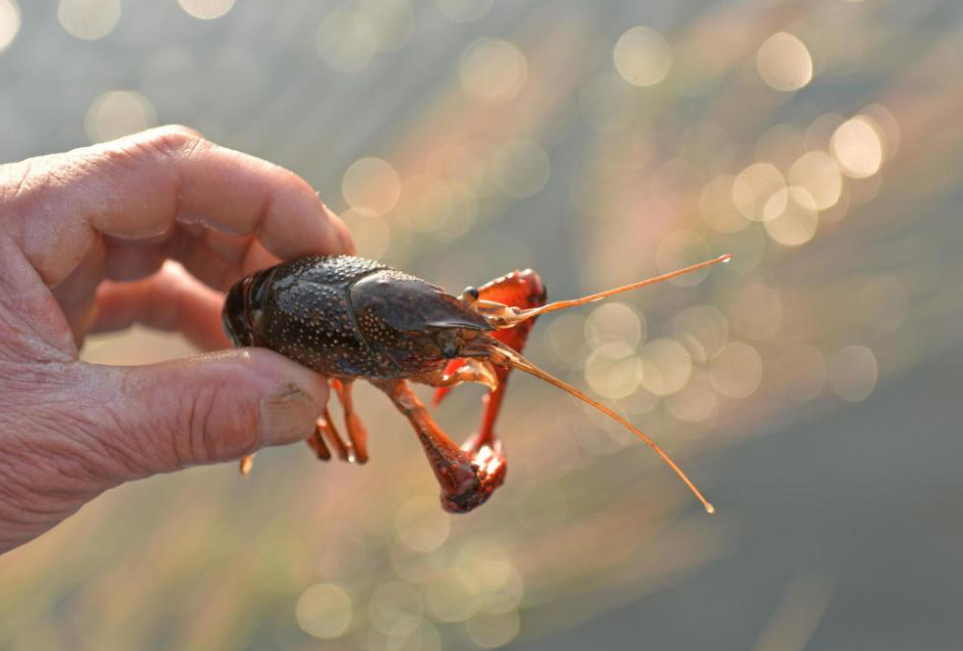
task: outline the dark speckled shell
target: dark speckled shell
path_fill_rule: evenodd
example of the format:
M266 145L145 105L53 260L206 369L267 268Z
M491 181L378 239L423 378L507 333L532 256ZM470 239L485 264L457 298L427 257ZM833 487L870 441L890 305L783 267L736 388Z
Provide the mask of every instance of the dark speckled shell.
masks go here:
M328 376L347 378L407 377L440 367L446 362L434 338L439 329L464 328L474 330L490 329L481 317L466 311L458 300L431 284L377 262L352 256L309 256L255 273L233 287L226 302L224 316L227 331L237 345L263 345Z

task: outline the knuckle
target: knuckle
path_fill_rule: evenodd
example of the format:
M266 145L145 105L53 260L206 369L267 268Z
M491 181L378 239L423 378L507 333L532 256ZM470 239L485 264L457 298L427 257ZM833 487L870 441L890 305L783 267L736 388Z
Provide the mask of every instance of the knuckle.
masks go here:
M150 131L147 140L144 144L150 149L168 158L187 158L214 145L192 130L177 126L169 126Z

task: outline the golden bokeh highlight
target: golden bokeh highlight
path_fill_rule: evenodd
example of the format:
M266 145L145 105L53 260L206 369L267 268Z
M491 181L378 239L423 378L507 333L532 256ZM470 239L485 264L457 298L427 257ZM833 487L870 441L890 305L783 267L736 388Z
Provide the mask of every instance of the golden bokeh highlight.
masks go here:
M694 367L687 383L681 390L665 399L667 410L677 419L689 422L698 422L707 420L715 416L718 411L718 394L708 372L700 367Z
M786 181L780 170L770 163L754 163L741 171L733 181L731 194L733 204L736 208L745 218L756 221L763 221L777 216L773 212L771 203L768 211L766 208L771 199L786 188Z
M333 70L348 74L357 72L365 68L371 61L378 51L377 31L369 18L359 11L349 10L335 10L328 14L320 23L316 32L315 47L323 62Z
M84 40L95 40L103 38L112 32L120 20L122 10L120 0L60 0L57 12L58 20L63 28L74 37Z
M898 120L892 112L883 104L875 103L865 107L860 111L860 115L865 116L877 130L882 142L884 161L892 159L899 151L902 139L902 135Z
M365 157L354 162L346 170L342 179L341 188L343 198L352 209L361 212L369 212L379 216L392 210L398 203L402 189L399 174L391 164L382 159L374 157Z
M715 230L724 233L736 233L746 228L750 222L740 211L736 206L733 199L733 185L736 177L731 175L721 175L712 180L704 187L699 199L699 213L705 223Z
M486 37L477 40L467 47L461 58L459 70L462 87L469 96L475 99L492 102L502 102L514 98L525 85L528 75L527 59L518 47L506 40Z
M445 542L450 532L450 516L445 512L438 508L437 499L431 499L419 496L408 500L397 512L394 522L399 541L413 551L421 553L428 553L438 548Z
M435 3L442 14L454 22L463 23L468 23L476 21L487 15L493 3L493 0L435 0Z
M436 574L423 590L424 601L431 615L440 622L452 623L466 620L472 615L474 608L474 601L479 589L477 579L468 571L458 568L448 568Z
M219 18L227 14L235 4L235 0L178 0L179 4L185 12L195 18L203 20L210 20Z
M494 179L498 187L506 194L517 199L527 198L540 192L550 177L550 164L548 155L543 148L531 140L520 139L507 142L496 151L492 161L492 170Z
M625 303L614 301L601 304L593 310L585 320L584 329L584 341L593 348L609 343L620 343L633 350L645 339L646 324L643 316L637 312L635 308Z
M879 370L875 354L867 346L853 345L842 349L831 357L828 367L828 382L833 391L842 399L851 402L859 402L866 399L872 392L877 383Z
M875 175L879 170L883 161L883 146L881 135L870 118L863 116L857 116L841 124L833 134L831 142L831 149L843 172L848 176L859 179L865 178Z
M756 59L757 69L764 82L773 89L784 92L793 92L808 85L813 77L813 63L811 55L805 44L798 37L786 32L779 32L769 37L760 47Z
M506 555L500 559L497 554L489 558L482 558L468 564L472 567L472 572L478 581L479 591L476 601L477 611L494 614L511 611L519 606L524 595L524 583L519 571Z
M614 342L601 345L592 351L585 363L584 377L591 390L598 395L611 400L615 400L629 396L638 388L643 378L643 362L635 353L633 348L619 342Z
M764 209L765 217L764 228L771 239L785 246L797 246L807 243L814 237L817 230L819 214L812 197L804 188L798 187L783 188L772 196Z
M671 325L673 337L686 347L693 359L700 364L704 364L716 354L729 340L729 324L725 315L717 307L710 305L694 305L684 310L673 319Z
M664 37L656 31L646 26L638 26L630 29L621 35L614 48L613 57L616 69L623 79L635 86L646 87L655 85L663 81L671 70L673 63L673 55L671 47Z
M114 90L102 94L92 102L85 117L84 130L89 140L93 143L103 142L141 131L156 126L158 122L157 112L152 102L141 94L132 91Z
M19 6L15 0L0 0L0 55L12 44L21 27L21 16Z
M332 583L320 583L311 586L300 596L295 608L295 615L299 626L306 633L318 638L334 638L344 635L350 626L353 615L352 602L347 592L341 587Z
M762 379L763 368L762 357L756 349L748 344L741 342L731 342L723 346L710 362L709 369L712 382L721 395L735 399L745 399L752 395L758 388Z
M480 614L467 621L465 627L468 636L475 645L482 649L494 649L505 645L512 641L518 634L520 630L520 615L515 609L504 613L490 614Z
M645 388L652 393L659 396L665 396L670 395L682 389L688 381L692 370L692 359L687 349L677 341L667 338L661 338L650 341L643 346L640 355L642 362L642 382Z
M816 208L820 210L827 210L839 202L843 188L842 176L837 162L827 152L820 150L815 150L806 153L794 162L789 172L788 180L791 185L805 189L811 197Z
M409 583L400 581L391 581L378 586L370 598L368 606L368 618L376 630L391 637L405 637L415 633L423 621L424 607L420 591Z

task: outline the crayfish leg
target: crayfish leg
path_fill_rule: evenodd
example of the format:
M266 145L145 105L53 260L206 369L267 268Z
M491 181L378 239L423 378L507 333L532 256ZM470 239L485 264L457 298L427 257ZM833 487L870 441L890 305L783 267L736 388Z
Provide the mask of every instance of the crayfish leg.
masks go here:
M322 437L320 424L316 424L314 432L306 441L308 445L314 452L319 460L324 461L328 461L331 457L331 453L324 441Z
M329 408L325 406L322 419L319 420L317 429L332 447L340 460L345 461L350 461L352 456L350 446L344 442L333 421Z
M344 420L350 442L349 459L359 464L364 464L369 458L367 450L367 431L354 409L352 394L353 380L344 381L337 379L331 379L331 385L335 390L343 409Z
M245 477L249 475L253 466L254 456L256 455L252 454L251 455L247 455L241 458L239 464L239 471L242 477Z
M432 419L427 409L414 393L406 381L397 379L373 380L372 383L386 394L395 406L409 421L415 430L442 491L442 505L445 510L455 513L466 513L485 502L503 481L507 470L505 459L494 448L486 447L476 453L460 449Z

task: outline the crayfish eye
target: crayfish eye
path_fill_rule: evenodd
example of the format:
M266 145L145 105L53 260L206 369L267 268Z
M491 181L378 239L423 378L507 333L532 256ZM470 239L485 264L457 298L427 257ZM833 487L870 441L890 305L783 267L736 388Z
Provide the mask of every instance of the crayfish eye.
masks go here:
M478 289L473 286L469 286L464 290L464 294L468 295L474 300L478 300L480 295Z
M446 359L450 359L454 358L458 356L458 348L452 343L446 343L442 349L442 354Z

